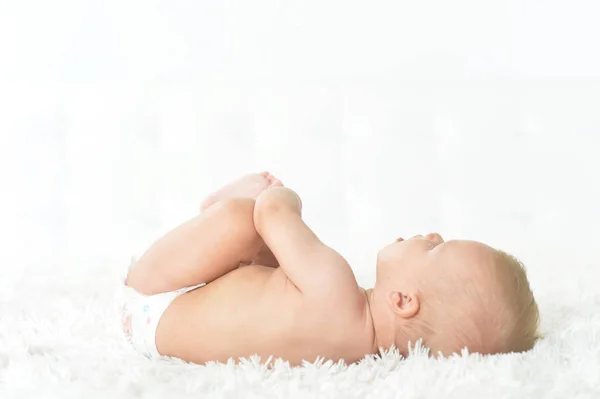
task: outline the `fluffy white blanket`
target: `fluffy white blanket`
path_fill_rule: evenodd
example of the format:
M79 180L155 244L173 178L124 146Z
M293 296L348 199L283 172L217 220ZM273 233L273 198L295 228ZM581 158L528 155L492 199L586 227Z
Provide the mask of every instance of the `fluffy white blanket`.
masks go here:
M551 289L540 296L545 337L530 353L485 357L465 354L442 360L430 360L418 349L406 360L392 352L351 366L323 362L292 368L280 361L270 370L252 358L239 365L229 364L190 365L177 360L150 361L134 352L121 338L113 312L112 299L114 270L105 267L75 272L58 269L51 273L41 273L37 270L19 270L2 279L0 294L0 399L23 398L207 398L441 398L592 398L600 395L600 296L591 289L590 278L576 279L583 291ZM599 276L598 272L582 266L580 275Z

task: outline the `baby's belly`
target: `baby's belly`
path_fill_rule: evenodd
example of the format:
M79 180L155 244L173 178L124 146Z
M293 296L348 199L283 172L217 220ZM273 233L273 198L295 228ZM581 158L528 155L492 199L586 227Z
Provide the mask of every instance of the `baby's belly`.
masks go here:
M264 363L270 356L283 358L295 365L304 360L314 361L318 356L337 359L342 357L343 345L331 344L322 330L327 330L327 323L331 323L331 315L323 314L319 323L318 309L310 309L300 294L288 281L280 270L258 266L246 266L228 274L202 288L177 298L165 313L157 329L157 348L161 354L180 358L184 360L200 364L210 361L226 362L230 358L235 359L259 355Z
M180 358L184 360L199 363L210 361L227 361L230 357L235 359L263 353L270 347L279 346L279 342L285 340L285 328L289 325L290 313L280 311L289 305L291 311L294 293L287 286L284 276L280 276L281 272L274 273L276 269L259 266L245 266L230 273L201 288L178 297L165 312L159 324L156 336L157 348L161 354Z

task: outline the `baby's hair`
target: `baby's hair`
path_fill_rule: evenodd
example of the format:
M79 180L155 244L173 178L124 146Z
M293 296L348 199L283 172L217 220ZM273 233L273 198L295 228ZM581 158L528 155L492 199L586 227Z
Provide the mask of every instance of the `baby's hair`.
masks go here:
M484 354L499 353L522 352L531 350L540 336L538 332L539 322L539 310L528 281L525 267L517 258L503 251L497 250L494 265L488 272L497 284L497 291L491 295L485 289L483 292L476 281L463 281L461 293L451 292L454 301L465 303L475 301L483 306L483 308L463 306L440 314L432 309L444 300L438 297L447 298L448 293L439 293L433 298L429 298L435 303L423 303L422 316L414 320L409 329L410 336L422 338L425 345L435 357L439 351L447 356L466 347L471 351ZM480 311L488 315L482 319ZM490 329L497 332L490 335Z
M510 309L511 314L510 321L506 324L503 333L502 349L506 352L520 352L532 349L536 342L541 336L539 332L539 310L530 286L527 276L526 269L522 262L512 255L500 250L498 252L510 269L511 277L515 285L515 289L514 293L516 301L513 305L516 309Z

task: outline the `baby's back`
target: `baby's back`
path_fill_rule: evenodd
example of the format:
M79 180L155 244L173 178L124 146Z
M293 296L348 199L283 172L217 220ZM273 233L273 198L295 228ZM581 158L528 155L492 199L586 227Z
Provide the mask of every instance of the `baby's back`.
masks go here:
M190 362L225 361L258 354L264 363L270 356L283 358L293 364L299 364L303 360L314 361L318 356L334 360L343 359L349 362L357 361L373 350L365 323L367 305L364 291L360 290L343 298L338 295L309 296L299 291L280 269L253 265L239 268L223 276L204 287L178 297L165 312L158 326L156 337L157 348L161 354L178 357Z

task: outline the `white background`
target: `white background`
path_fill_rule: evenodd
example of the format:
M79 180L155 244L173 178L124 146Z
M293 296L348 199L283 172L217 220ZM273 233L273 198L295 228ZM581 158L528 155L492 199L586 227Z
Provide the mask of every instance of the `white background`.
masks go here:
M589 1L432 2L364 1L8 1L0 1L0 270L4 280L17 268L39 277L105 267L112 271L142 252L155 237L194 214L199 203L210 190L242 173L268 169L303 196L306 219L321 238L349 259L362 285L373 284L376 249L397 237L437 231L447 238L475 238L513 253L524 260L543 309L565 294L584 295L597 291L592 276L598 264L599 181L600 99L599 2Z

